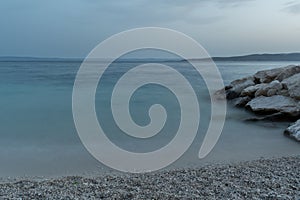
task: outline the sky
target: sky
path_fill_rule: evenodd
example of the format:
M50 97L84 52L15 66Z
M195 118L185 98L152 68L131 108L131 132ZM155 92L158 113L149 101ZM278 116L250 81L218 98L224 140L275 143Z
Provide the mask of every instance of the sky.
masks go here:
M0 56L24 56L47 57L84 57L99 43L112 35L129 29L150 26L170 28L184 33L198 41L208 52L212 56L225 56L263 53L300 52L300 0L195 0L115 0L111 1L95 0L0 0L0 6Z

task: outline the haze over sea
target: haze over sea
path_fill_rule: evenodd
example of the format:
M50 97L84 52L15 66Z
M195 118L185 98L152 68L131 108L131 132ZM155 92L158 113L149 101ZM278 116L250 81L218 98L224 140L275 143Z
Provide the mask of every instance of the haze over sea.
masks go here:
M77 61L58 61L0 61L0 119L1 123L0 130L0 177L15 176L51 176L102 173L112 170L101 164L90 155L81 144L74 125L72 113L72 89L76 73L81 63ZM197 93L200 102L201 120L197 138L189 150L169 168L187 167L198 166L202 164L248 160L264 157L276 157L300 154L299 144L290 139L284 137L282 133L287 124L282 124L267 122L250 123L242 120L249 118L251 114L243 110L238 110L229 105L227 120L220 139L213 151L203 160L199 160L197 155L210 118L210 101L206 86L201 78L195 72L187 62L173 61L164 63L180 71L192 84ZM168 142L178 127L178 103L172 93L165 89L156 85L148 85L140 89L134 94L130 107L132 116L137 124L146 125L149 121L147 114L149 107L156 102L165 106L169 117L165 127L159 135L146 141L126 137L119 131L114 122L109 107L109 96L114 83L124 73L130 68L143 63L143 60L118 61L112 64L106 75L100 82L96 96L96 108L99 121L109 133L108 137L117 144L128 150L140 152L149 151L161 147ZM284 66L299 63L294 62L244 61L218 61L216 63L226 84L233 80L249 75L261 70Z

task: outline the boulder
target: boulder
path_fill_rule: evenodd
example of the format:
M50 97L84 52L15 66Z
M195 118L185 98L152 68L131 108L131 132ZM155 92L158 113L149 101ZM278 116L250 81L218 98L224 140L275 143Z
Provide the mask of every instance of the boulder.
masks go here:
M277 94L278 90L272 88L268 90L266 96L271 97L269 96L273 96Z
M250 76L251 77L248 77L236 80L232 82L231 83L228 87L225 88L226 92L226 95L227 99L233 99L239 97L242 91L246 88L250 86L251 86L255 85L254 80L254 78Z
M291 76L296 73L299 73L300 71L300 66L291 65L286 67L281 68L277 68L273 69L265 70L257 72L254 76L256 82L259 83L269 83L275 80L281 81Z
M279 91L278 90L277 95L288 96L289 96L289 93L287 89L283 89Z
M285 79L286 79L298 73L300 73L300 66L296 66L293 65L289 66L284 68L284 69L275 79L281 82L282 81Z
M294 121L299 120L285 130L285 134L286 134L300 141L300 66L291 65L286 67L267 70L259 71L255 75L234 81L224 88L216 93L220 98L226 98L231 101L232 104L237 107L245 107L255 113L253 117L246 119L246 121L264 121L281 122Z
M254 76L256 82L259 83L269 83L273 81L283 70L282 68L274 68L276 69L265 70L257 72Z
M268 84L265 83L261 83L263 84L259 84L251 86L250 86L246 88L241 92L241 96L243 97L247 96L254 97L255 92L266 85Z
M226 93L225 89L223 89L216 91L214 94L214 99L219 100L225 100L226 98Z
M285 79L282 81L283 87L287 89L290 97L292 97L296 99L300 100L300 73L296 74L286 79Z
M296 117L300 116L300 107L298 102L293 99L292 98L279 95L275 95L270 97L260 96L255 98L246 104L246 107L253 111L254 112L260 114L264 114L281 113L283 117L284 116L287 116Z
M275 80L268 84L259 84L260 86L257 91L256 91L254 96L256 97L261 96L272 96L276 94L282 89L282 84L277 80Z
M266 115L261 116L261 115L248 118L243 121L253 121L251 122L258 121L268 121L277 122L288 121L292 121L295 119L292 117L290 117L286 115L284 115L281 113L276 113L272 114Z
M297 140L298 141L300 141L300 120L299 120L293 124L286 129L284 133L289 136Z
M263 83L248 87L244 89L241 93L242 98L243 97L246 96L254 97L263 96L271 96L275 95L281 91L282 89L282 84L277 80L276 80L269 83Z
M239 97L235 99L233 99L233 102L232 102L234 106L239 107L243 107L252 99L248 96L244 96L246 97Z

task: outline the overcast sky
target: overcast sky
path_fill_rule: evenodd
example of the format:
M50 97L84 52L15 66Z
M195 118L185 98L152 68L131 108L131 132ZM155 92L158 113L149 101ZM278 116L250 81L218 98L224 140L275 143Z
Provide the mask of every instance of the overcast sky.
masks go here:
M97 44L111 35L128 29L147 26L156 26L170 28L180 31L192 37L205 47L212 56L222 56L269 52L300 52L300 1L280 0L173 0L115 0L109 1L91 0L0 0L0 34L0 56L27 56L50 57L85 57Z

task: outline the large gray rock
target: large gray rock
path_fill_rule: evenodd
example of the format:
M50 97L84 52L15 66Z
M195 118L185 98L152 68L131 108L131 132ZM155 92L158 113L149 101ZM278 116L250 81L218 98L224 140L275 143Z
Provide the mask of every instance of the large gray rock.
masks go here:
M239 107L243 107L252 99L248 96L244 96L246 97L239 97L235 99L232 100L234 106Z
M224 88L215 92L213 98L217 100L225 100L226 98L226 92Z
M257 72L254 76L254 77L256 81L256 82L261 83L269 83L273 81L283 70L282 68L274 68L276 69L265 70Z
M300 141L300 70L300 66L291 65L286 67L267 70L257 72L254 76L241 79L231 82L231 84L218 92L219 96L225 97L230 100L232 104L238 107L245 107L256 113L255 117L250 117L247 121L292 121L298 120L298 121L286 129L284 133Z
M263 84L259 84L251 86L250 86L246 88L241 92L241 96L243 97L247 96L254 97L255 92L261 88L267 85L266 83L261 83Z
M296 66L292 65L291 66L285 67L283 71L276 77L276 80L280 81L280 82L298 73L300 73L300 66Z
M267 70L260 71L255 74L254 77L257 83L269 83L276 79L276 80L281 81L284 79L289 77L296 73L299 73L300 71L300 66L290 65L290 66L279 68L278 68Z
M283 89L277 92L278 95L286 96L290 96L288 90L287 89Z
M296 99L300 100L300 73L296 74L288 78L283 80L282 83L284 87L285 88L287 89L290 96Z
M258 117L258 115L250 117L244 120L245 121L267 121L278 122L287 121L287 119L289 122L289 119L286 118L282 113L273 113L275 114L263 115L259 115Z
M251 97L266 96L272 96L278 94L282 89L283 88L281 83L277 80L276 80L269 83L263 83L251 86L250 86L246 88L241 92L241 96L243 97L247 96Z
M268 97L262 96L252 99L251 101L246 104L246 107L252 110L253 112L263 114L277 113L281 113L284 115L286 115L294 117L298 117L300 114L300 109L299 102L298 102L293 99L292 98L279 95L275 95L275 96Z
M278 93L282 88L282 84L277 80L275 80L268 84L259 84L260 86L256 92L255 93L255 97L262 96L272 96Z
M251 86L255 85L254 80L254 78L250 76L251 77L248 77L236 80L232 82L231 83L228 87L225 88L226 92L226 95L227 99L233 99L239 97L242 91L246 88L250 86Z
M298 141L300 141L300 120L299 120L286 129L284 133L289 136L297 140Z

